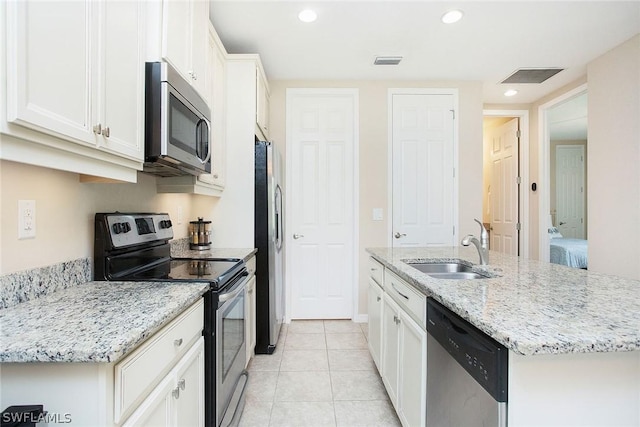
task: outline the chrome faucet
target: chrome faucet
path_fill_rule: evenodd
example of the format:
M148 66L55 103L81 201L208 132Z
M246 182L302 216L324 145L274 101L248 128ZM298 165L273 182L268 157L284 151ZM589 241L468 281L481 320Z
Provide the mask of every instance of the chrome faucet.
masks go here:
M480 265L487 265L489 260L489 238L488 233L486 229L482 223L478 219L473 219L481 226L480 242L477 238L470 234L464 237L460 243L464 246L468 246L472 243L475 245L478 251L480 259Z

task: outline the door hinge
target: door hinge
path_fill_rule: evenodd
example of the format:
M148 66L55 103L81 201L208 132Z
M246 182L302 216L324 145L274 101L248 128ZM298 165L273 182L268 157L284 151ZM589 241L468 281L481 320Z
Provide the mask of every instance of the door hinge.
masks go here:
M583 218L581 218L581 224L583 224L584 220L583 222Z
M521 178L519 175L516 179L516 183L519 184L521 184Z
M516 132L516 137L519 138L521 137L521 132L522 131L518 130Z
M456 171L454 167L453 169L453 178L457 177L456 176Z
M455 237L456 232L455 234L455 226L453 226L453 234Z
M456 117L454 116L456 116L455 111L455 110L451 109L450 111L451 111L453 115L453 119L454 121Z
M521 230L521 223L518 222L516 225L516 230L519 231Z

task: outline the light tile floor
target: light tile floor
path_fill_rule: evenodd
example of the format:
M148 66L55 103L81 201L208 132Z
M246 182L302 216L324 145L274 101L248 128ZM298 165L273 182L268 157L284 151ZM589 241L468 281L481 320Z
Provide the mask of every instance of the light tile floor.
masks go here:
M273 355L255 355L249 365L249 381L246 392L246 403L240 422L240 427L333 426L355 427L360 426L401 426L369 352L366 338L367 324L360 324L345 320L299 320L283 326L276 350Z

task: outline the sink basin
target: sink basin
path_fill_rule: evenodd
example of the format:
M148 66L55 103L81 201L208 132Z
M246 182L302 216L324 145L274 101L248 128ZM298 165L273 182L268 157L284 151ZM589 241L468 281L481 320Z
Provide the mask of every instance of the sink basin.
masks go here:
M468 265L460 263L450 262L452 263L407 263L412 267L432 277L440 279L455 279L459 280L478 279L483 279L488 278L488 276L472 271L472 267Z

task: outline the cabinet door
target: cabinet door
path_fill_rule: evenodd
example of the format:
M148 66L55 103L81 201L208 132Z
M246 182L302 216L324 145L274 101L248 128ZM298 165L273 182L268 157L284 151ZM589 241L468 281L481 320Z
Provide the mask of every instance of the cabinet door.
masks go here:
M262 70L258 66L257 71L257 102L256 121L258 126L267 140L269 139L269 114L270 102L267 82Z
M382 334L382 310L383 304L382 299L383 291L370 276L369 280L368 299L368 343L371 354L374 361L379 370L381 369L380 361L382 344L381 340Z
M382 320L382 370L381 375L391 401L396 409L398 408L398 372L400 336L399 331L399 309L397 305L388 295L384 294L383 297Z
M170 426L173 424L172 419L172 390L176 384L173 376L167 376L151 393L140 405L136 410L122 425L123 427L138 426L150 426L159 427Z
M220 44L214 39L212 34L211 40L212 45L212 61L213 79L211 100L212 112L212 142L213 146L212 161L212 170L213 184L221 188L225 187L226 157L226 121L225 106L226 102L225 61L225 55Z
M176 375L176 387L172 392L172 396L174 408L175 425L180 426L204 426L204 338L200 338L199 340L178 364Z
M255 322L256 316L256 293L255 289L256 279L254 275L249 281L246 288L246 292L247 294L245 300L246 308L245 306L246 320L245 336L246 348L246 364L248 364L253 356L256 342L256 326Z
M164 0L163 6L162 55L165 60L169 62L186 78L190 79L189 73L191 69L191 9L190 2L186 1L180 1Z
M98 4L92 1L58 1L54 2L32 1L10 1L6 3L7 17L7 120L48 134L65 136L74 140L91 144L95 143L91 118L95 100L91 95L91 89L94 83L92 65L97 46L94 18Z
M105 1L101 4L101 31L100 38L102 46L98 69L100 74L99 83L99 111L95 121L101 125L101 135L97 140L106 150L142 161L144 156L143 130L144 116L144 58L143 54L145 21L145 2L117 2Z
M399 386L398 397L399 403L397 407L398 413L403 425L410 426L426 425L426 340L426 332L406 314L400 311L400 343Z
M209 97L207 81L207 61L209 45L208 39L209 27L209 5L208 1L194 0L191 3L191 39L190 50L191 54L189 74L193 85L202 97L209 103Z

